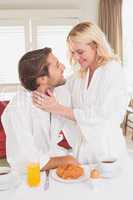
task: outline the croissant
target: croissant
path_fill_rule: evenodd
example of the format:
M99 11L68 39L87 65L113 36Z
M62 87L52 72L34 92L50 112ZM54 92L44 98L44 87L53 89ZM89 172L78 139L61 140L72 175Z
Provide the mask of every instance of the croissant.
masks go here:
M79 165L75 165L69 164L70 165L66 165L58 167L56 171L56 174L60 177L64 179L76 179L83 175L84 173L84 172L83 168Z

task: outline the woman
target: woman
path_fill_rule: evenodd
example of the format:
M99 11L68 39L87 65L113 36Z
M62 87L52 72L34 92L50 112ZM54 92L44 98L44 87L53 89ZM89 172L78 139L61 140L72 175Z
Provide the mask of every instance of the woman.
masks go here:
M123 70L115 55L111 49L102 31L94 24L90 22L83 22L75 26L70 32L67 39L70 57L70 63L79 66L77 70L67 82L67 85L71 95L72 108L65 107L58 102L50 91L48 96L43 99L43 96L37 93L34 94L34 103L41 108L48 111L69 119L75 121L80 128L82 136L82 142L80 148L80 153L84 163L89 159L89 162L114 158L120 159L125 151L125 142L120 125L124 117L128 101L124 77Z

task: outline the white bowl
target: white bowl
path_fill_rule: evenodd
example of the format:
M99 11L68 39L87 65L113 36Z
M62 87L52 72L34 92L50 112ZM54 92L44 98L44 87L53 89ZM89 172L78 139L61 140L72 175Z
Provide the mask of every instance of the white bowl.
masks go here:
M14 171L10 171L12 170L8 167L9 168L5 167L0 167L0 175L1 173L0 178L0 191L5 190L12 189L10 188L17 187L21 182L21 181L20 177L18 173Z
M9 167L0 167L0 185L6 184L6 183L10 181L12 174L11 176L11 171Z
M10 167L0 167L0 174L5 173L9 173L11 171Z

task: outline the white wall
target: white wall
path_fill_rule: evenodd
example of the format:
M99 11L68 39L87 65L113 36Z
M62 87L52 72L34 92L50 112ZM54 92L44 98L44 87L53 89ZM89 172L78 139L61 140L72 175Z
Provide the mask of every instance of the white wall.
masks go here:
M85 20L87 20L97 23L98 19L98 8L99 0L83 0L83 1L81 0L80 3L81 4L80 7L81 11L81 15L80 19L84 21Z
M88 20L95 22L97 22L97 13L99 0L5 0L0 0L0 7L1 11L3 9L79 9L80 11L80 17L81 21Z

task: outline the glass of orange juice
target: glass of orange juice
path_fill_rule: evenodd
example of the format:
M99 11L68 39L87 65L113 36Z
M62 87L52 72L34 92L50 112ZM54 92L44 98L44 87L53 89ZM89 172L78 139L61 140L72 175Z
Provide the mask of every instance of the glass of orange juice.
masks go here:
M30 187L34 187L39 185L40 183L40 165L37 161L37 163L29 163L27 167L27 182Z

